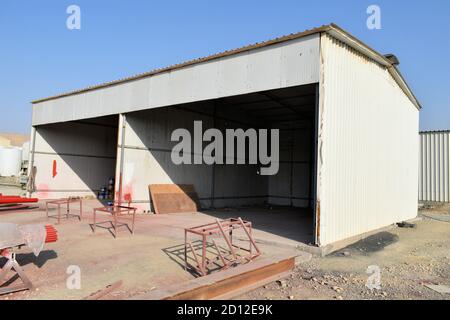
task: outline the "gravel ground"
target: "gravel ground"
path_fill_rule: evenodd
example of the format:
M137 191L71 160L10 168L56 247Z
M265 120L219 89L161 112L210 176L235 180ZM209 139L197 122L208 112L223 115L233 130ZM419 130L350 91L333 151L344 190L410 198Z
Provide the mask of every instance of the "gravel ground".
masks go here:
M424 218L415 223L417 228L394 228L386 232L382 232L323 258L314 258L310 261L297 267L289 277L272 283L239 297L239 299L289 299L294 300L317 299L350 300L384 299L418 300L439 299L450 300L450 294L439 293L425 286L427 284L444 285L450 287L450 223L434 219ZM376 266L380 272L380 289L369 289L366 285L371 274L367 273L369 266ZM420 213L437 215L444 220L450 215L450 206L441 206L437 208L433 206L425 208Z

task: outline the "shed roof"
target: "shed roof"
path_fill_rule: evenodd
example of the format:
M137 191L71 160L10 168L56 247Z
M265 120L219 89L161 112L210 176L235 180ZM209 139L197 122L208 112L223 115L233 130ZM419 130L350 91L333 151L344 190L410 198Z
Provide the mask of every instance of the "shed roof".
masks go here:
M217 59L273 45L319 33L327 33L333 37L345 43L351 47L387 68L392 76L405 93L418 109L422 107L398 69L390 60L355 37L335 24L331 24L308 30L249 45L235 49L222 52L208 56L153 70L128 77L104 83L91 86L85 88L31 101L35 104L47 101L87 92L128 82L148 77L208 61Z

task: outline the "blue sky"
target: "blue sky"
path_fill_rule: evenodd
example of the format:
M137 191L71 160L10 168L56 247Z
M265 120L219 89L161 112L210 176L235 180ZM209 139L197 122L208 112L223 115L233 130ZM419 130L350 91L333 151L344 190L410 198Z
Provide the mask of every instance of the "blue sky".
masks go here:
M424 108L421 114L421 130L450 129L450 0L409 1L405 0L285 1L243 0L213 1L209 0L169 1L42 0L38 1L2 0L0 4L0 131L28 133L31 121L31 100L119 78L283 35L334 22L382 53L395 53L401 61L400 68ZM373 3L381 7L382 30L369 30L366 26L366 8ZM66 28L67 6L75 4L81 8L81 30L70 30Z

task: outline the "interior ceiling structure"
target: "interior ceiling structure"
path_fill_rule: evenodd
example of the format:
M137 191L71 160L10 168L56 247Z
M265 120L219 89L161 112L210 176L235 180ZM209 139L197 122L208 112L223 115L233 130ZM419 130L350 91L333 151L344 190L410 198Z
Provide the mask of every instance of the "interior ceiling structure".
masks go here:
M272 128L285 128L304 123L308 123L314 118L314 109L316 96L315 89L315 85L308 85L310 86L294 87L281 89L277 90L253 93L241 96L227 98L223 99L229 107L237 107L252 118L259 119Z
M297 130L311 130L314 126L316 98L316 84L306 85L253 93L217 99L205 102L187 104L175 106L175 108L196 113L205 114L209 116L215 115L217 119L225 120L226 122L238 124L245 128L263 128L278 129L283 132L280 136L280 149L291 149L294 143L294 132Z
M236 114L245 115L245 117L239 117L239 120L246 118L248 124L257 127L284 129L305 128L311 128L315 114L316 92L316 86L313 84L302 86L292 87L268 91L251 93L243 95L229 97L218 99L213 101L216 106L226 108ZM179 106L179 108L196 112L203 112L212 115L213 111L210 105L203 104L190 104Z

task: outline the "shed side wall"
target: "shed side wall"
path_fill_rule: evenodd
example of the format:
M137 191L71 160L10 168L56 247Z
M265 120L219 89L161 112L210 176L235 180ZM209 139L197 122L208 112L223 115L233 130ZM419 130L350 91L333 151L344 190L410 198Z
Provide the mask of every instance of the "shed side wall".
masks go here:
M319 169L320 233L320 245L328 244L380 228L396 222L414 218L417 214L418 190L418 144L419 112L389 74L388 70L358 53L342 43L324 34L321 38L321 52L323 64L322 98L320 122Z

